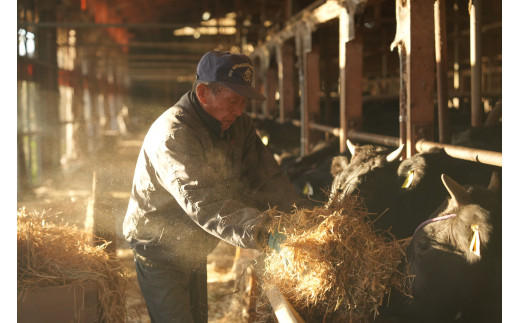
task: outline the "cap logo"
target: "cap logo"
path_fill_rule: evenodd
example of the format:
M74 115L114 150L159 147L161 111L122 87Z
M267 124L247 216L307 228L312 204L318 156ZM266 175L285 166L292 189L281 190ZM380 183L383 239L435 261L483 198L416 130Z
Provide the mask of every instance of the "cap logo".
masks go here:
M243 74L244 75L241 75L243 79L246 83L251 83L252 77L253 76L252 67L250 64L246 63L241 63L239 64L235 64L230 70L228 74L229 77L232 77L235 70L239 68L246 67L246 69Z
M250 68L247 68L247 69L244 73L243 77L246 82L249 83L251 82L252 77L252 73Z

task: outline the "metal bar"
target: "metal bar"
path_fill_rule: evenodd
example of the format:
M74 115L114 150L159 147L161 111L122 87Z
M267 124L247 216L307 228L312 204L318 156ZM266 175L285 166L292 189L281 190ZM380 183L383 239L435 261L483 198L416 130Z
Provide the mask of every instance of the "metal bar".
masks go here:
M323 125L313 122L309 122L309 128L314 130L318 130L324 132L329 133L335 136L340 136L341 129L329 126ZM291 119L290 122L295 126L300 127L301 125L301 121L296 119ZM276 121L280 122L278 118ZM259 117L258 115L255 117Z
M416 149L420 152L426 151L433 147L444 148L447 154L455 158L467 160L486 164L496 166L502 167L502 152L497 152L489 151L478 149L439 143L423 140L419 140L416 144Z
M428 141L421 139L416 144L416 150L419 152L424 152L434 147L443 148L447 154L454 158L466 160L502 167L502 153L466 147ZM399 147L400 143L400 138L391 136L370 133L354 130L350 130L347 135L348 139L363 141L371 143L393 147ZM315 123L309 123L309 128L333 134L338 137L341 131L341 129ZM302 123L298 120L292 118L291 123L295 126L300 127ZM250 117L265 119L265 116L259 115L252 113Z
M471 125L474 127L481 126L483 122L482 93L482 62L481 39L482 11L482 5L481 0L470 0L470 52L471 74Z
M348 138L351 139L369 142L372 143L377 144L394 147L399 147L401 143L400 142L400 138L398 137L389 136L370 133L363 132L354 130L348 131Z
M436 63L437 85L437 100L438 124L439 142L443 143L447 143L451 141L447 102L447 57L446 34L446 0L436 0L434 6L435 32L435 47Z

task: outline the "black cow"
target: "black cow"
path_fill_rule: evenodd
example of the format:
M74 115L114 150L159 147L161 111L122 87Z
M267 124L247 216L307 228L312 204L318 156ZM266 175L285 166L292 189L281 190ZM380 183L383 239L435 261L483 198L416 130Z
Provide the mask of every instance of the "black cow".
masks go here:
M398 178L399 202L398 207L395 211L406 215L407 220L415 220L414 225L418 224L417 220L422 220L421 216L413 216L413 214L420 214L423 216L428 216L449 196L441 180L441 175L446 174L462 185L477 185L486 186L493 172L501 173L501 169L497 167L459 159L450 156L441 148L433 148L428 151L417 154L402 161L399 166L397 173ZM407 233L411 235L412 231Z
M448 196L443 184L440 179L443 173L448 175L464 185L486 185L493 171L500 171L500 168L457 159L450 156L441 148L433 148L426 152L420 153L399 162L397 158L402 148L397 149L390 158L386 158L390 150L377 146L369 145L353 148L351 143L347 142L350 150L356 150L349 165L344 158L335 158L331 167L334 177L329 203L335 200L341 200L347 195L358 194L362 197L369 212L374 214L373 218L378 217L374 224L376 229L385 229L390 228L390 232L398 239L410 237L417 225L427 218Z
M345 156L338 156L333 159L331 167L331 173L334 177L329 198L328 204L343 200L346 196L357 194L362 198L367 209L371 214L373 220L379 217L374 223L375 229L388 229L395 222L401 222L406 223L406 221L399 221L400 215L392 211L398 208L397 170L399 166L399 158L402 154L403 146L395 150L380 146L374 145L369 145L355 146L347 139L347 145L352 156L350 163ZM396 232L391 232L399 238L406 237L400 231Z
M498 176L494 172L487 188L477 185L464 187L445 174L440 176L444 187L450 197L443 201L430 217L417 226L407 250L407 260L403 261L401 270L409 275L412 289L412 298L395 292L391 296L379 310L381 314L374 321L380 323L392 323L396 322L407 323L424 322L428 323L459 322L501 322L501 274L502 248L501 197Z
M494 173L488 187L475 186L463 187L448 176L442 174L442 181L450 197L429 219L417 228L408 250L409 274L414 276L412 287L413 300L411 304L412 309L410 321L433 322L501 322L501 286L502 236L500 184L497 176Z
M280 164L281 168L289 178L299 194L303 197L307 197L312 200L318 202L315 204L322 204L328 200L328 196L333 179L331 172L331 165L333 157L339 155L339 140L331 140L333 141L319 143L312 152L304 156L283 159Z

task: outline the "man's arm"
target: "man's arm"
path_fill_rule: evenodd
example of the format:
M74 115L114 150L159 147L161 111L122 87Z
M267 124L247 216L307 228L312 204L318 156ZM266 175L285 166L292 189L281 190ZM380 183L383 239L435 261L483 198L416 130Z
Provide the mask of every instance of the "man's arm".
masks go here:
M238 247L261 249L265 248L266 241L265 222L269 219L260 211L246 205L242 202L239 193L239 184L226 162L225 157L213 152L206 152L196 135L188 130L186 131L176 131L167 139L154 142L147 152L155 169L157 177L161 184L173 197L193 221L210 234Z

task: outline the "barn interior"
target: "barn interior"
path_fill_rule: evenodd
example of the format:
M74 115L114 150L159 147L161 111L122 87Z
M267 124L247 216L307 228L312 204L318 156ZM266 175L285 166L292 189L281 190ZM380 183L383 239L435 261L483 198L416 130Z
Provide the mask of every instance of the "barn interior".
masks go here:
M265 143L279 161L285 156L300 158L321 151L331 154L348 153L345 140L394 147L404 144L406 158L432 147L442 147L453 157L502 168L502 1L390 0L201 0L194 3L176 0L17 0L17 207L46 214L51 222L76 226L111 241L107 251L122 259L132 272L132 257L121 233L121 225L130 195L134 167L144 135L152 122L193 86L198 60L209 50L223 50L250 55L255 67L254 85L268 100L249 102L245 112L255 120L260 135L268 139ZM210 322L245 322L251 319L247 292L235 293L238 257L252 257L228 245L221 245L208 260L210 304ZM145 306L137 290L127 296L127 322L150 322ZM24 306L18 299L18 317Z

